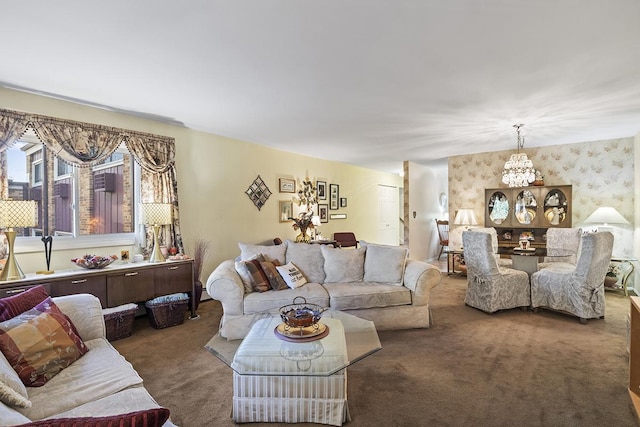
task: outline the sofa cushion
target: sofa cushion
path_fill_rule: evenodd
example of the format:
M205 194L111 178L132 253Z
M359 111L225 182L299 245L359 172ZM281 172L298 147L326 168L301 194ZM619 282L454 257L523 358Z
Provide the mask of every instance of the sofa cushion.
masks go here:
M94 401L113 394L130 387L142 384L142 380L127 360L114 349L105 338L97 338L84 343L91 350L41 387L28 387L27 391L32 404L31 408L20 409L21 413L31 419L35 420L56 416L86 403ZM85 415L95 415L95 412ZM57 396L53 400L50 396Z
M296 289L290 289L261 293L246 294L243 303L244 314L249 314L265 312L276 312L281 307L293 303L294 298L298 296L304 297L307 302L319 305L325 307L329 307L329 297L326 291L322 285L315 283L308 283L304 286Z
M307 280L297 266L291 262L290 262L283 266L275 266L278 272L286 283L289 288L295 289L300 287L307 283Z
M360 309L406 305L411 305L411 291L406 287L389 284L362 282L357 282L353 283L328 283L324 285L329 295L331 309L336 310Z
M0 403L0 425L5 426L17 426L23 424L29 423L31 420L26 417L12 407L8 406L4 404Z
M241 260L247 260L253 256L256 255L262 254L266 261L278 260L282 264L286 263L285 253L286 249L286 245L252 245L239 242L239 247L241 251L240 256Z
M261 266L261 262L257 259L252 259L252 260L244 262L246 268L249 273L251 278L251 282L253 291L260 292L265 292L270 290L271 288L268 278L264 272Z
M293 262L300 270L309 282L318 283L323 283L325 279L324 264L324 259L322 254L321 245L302 243L296 243L289 240L285 241L286 250L286 263Z
M265 261L260 263L261 268L268 279L271 289L276 290L283 290L289 288L286 282L283 278L278 271L276 267L280 265L278 261L275 260L272 262Z
M10 319L26 311L31 309L47 298L49 296L46 290L43 286L39 285L31 288L23 292L13 296L0 299L0 322Z
M20 379L16 371L12 367L3 354L0 351L0 401L12 406L27 407L31 406L31 403L28 399L27 389Z
M364 281L371 282L387 283L399 285L402 285L403 281L405 266L408 255L408 249L403 247L372 244L370 243L360 242L366 249L364 268Z
M0 349L25 385L37 387L44 384L87 352L87 348L69 319L60 311L50 298L46 299L31 309L13 318L0 323Z
M235 261L235 269L242 281L245 289L245 293L253 292L253 281L250 272L247 267L246 262L256 259L260 261L265 261L263 254L257 254L253 255L246 260L239 260Z
M350 282L358 282L363 280L364 272L365 248L360 248L353 250L346 250L338 249L328 245L320 245L324 259L324 268L326 277L323 283Z
M26 424L22 427L121 427L160 427L168 420L170 413L168 409L164 408L153 408L124 414L101 417L58 418L41 420Z

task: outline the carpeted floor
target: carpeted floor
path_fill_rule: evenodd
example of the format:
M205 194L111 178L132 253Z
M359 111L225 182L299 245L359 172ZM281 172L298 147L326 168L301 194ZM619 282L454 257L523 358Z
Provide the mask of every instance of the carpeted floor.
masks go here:
M368 426L634 426L638 425L628 395L628 359L626 349L626 315L629 311L629 299L618 293L606 293L607 311L605 320L591 320L583 326L574 318L546 311L536 313L512 310L489 315L464 305L465 279L445 275L442 284L432 291L433 328L379 332L383 349L349 368L349 405L352 421L346 424L353 427ZM185 320L185 324L162 330L153 330L145 318L136 319L133 336L112 343L131 362L143 378L148 389L160 404L169 408L174 422L182 427L231 426L231 370L202 347L216 332L221 314L219 302L210 300L202 303L198 311L200 320Z

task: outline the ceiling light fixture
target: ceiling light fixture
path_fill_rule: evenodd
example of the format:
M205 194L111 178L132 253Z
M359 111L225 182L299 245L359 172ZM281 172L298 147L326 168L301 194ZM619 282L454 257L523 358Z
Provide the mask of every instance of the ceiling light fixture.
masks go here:
M505 163L503 173L502 182L510 187L523 187L527 186L534 181L536 172L531 161L524 152L520 154L520 150L524 145L524 136L521 135L521 128L525 124L516 124L512 126L516 128L517 136L517 152L511 155L509 160Z

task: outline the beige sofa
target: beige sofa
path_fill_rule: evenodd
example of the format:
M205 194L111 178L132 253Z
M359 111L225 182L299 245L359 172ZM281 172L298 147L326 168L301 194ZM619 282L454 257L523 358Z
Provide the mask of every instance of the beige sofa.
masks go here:
M106 339L106 330L100 302L95 296L86 294L78 294L53 298L54 303L72 320L89 351L40 387L25 387L21 394L26 391L27 398L31 403L30 407L11 406L0 401L0 426L14 426L38 420L49 419L87 417L106 417L160 407L143 386L143 380L131 366ZM13 371L7 359L0 352L0 378L10 378ZM163 427L175 426L171 421L167 421ZM13 381L13 388L20 386ZM0 381L0 386L8 386Z
M363 241L359 249L339 249L326 245L286 242L280 245L267 246L239 244L241 253L237 260L225 260L212 272L207 281L206 288L210 296L222 303L223 311L220 327L220 334L228 339L239 339L245 336L254 322L266 313L277 312L280 307L292 303L295 297L302 296L308 302L332 309L343 311L374 322L378 330L425 328L431 326L430 291L441 282L441 273L435 266L409 258L406 248L371 244ZM253 291L247 277L242 277L242 264L261 254L267 261L277 260L281 266L292 262L303 274L308 283L298 288L260 292Z

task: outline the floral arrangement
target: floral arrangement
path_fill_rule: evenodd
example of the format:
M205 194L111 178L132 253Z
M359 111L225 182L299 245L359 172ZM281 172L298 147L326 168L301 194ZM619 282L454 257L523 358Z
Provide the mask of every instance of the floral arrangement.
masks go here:
M287 219L293 220L294 224L292 226L294 230L298 230L305 231L308 229L313 229L314 227L312 220L313 216L313 212L301 212L297 218L291 217Z
M311 180L307 177L302 183L296 197L294 197L294 200L299 206L306 205L306 210L297 215L299 217L291 217L287 218L294 222L292 226L294 230L299 230L300 232L296 238L296 242L309 242L311 239L306 230L314 228L313 220L314 214L313 209L317 202L317 188Z

